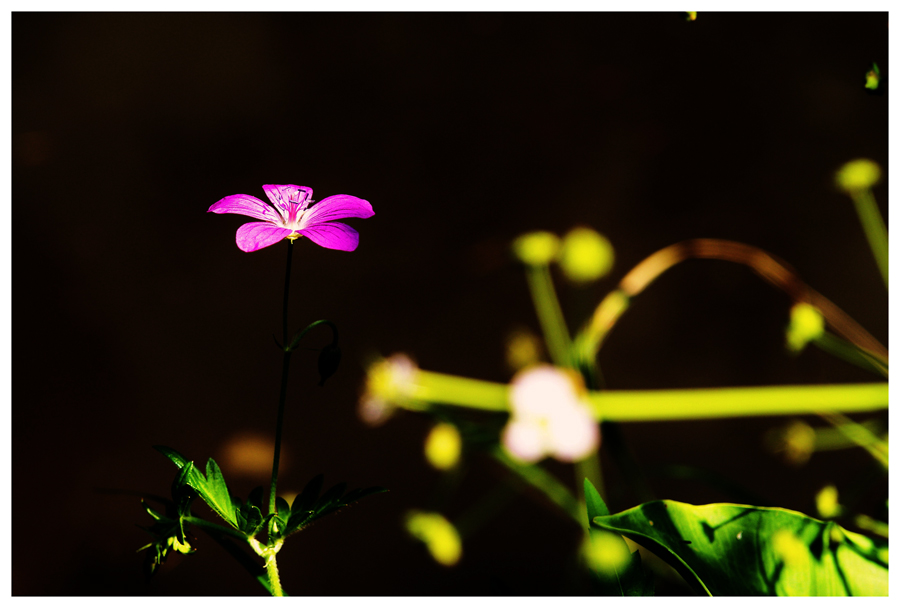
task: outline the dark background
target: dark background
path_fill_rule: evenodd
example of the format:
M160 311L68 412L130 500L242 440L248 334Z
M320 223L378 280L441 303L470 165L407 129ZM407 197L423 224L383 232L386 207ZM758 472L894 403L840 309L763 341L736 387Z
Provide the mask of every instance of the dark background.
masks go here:
M280 492L297 491L319 471L330 481L391 488L291 539L278 557L286 590L295 595L559 594L571 592L565 571L578 544L579 529L538 498L525 494L464 545L464 559L454 570L439 567L401 529L405 509L426 507L439 477L421 458L429 421L408 413L371 430L355 414L367 356L405 350L424 368L506 383L503 339L516 327L538 328L523 273L507 256L509 241L524 231L589 225L609 236L618 256L612 276L584 290L557 284L572 329L628 269L655 250L686 238L718 237L754 244L790 262L805 280L887 343L887 297L850 200L833 187L833 172L847 160L866 156L888 167L887 95L868 95L862 85L872 60L887 74L888 14L701 14L695 23L682 14L33 14L12 16L13 251L12 590L15 595L257 595L264 591L201 531L192 557L174 556L148 585L136 549L150 540L139 496L168 493L176 469L150 445L167 444L200 463L213 455L238 495L269 480L227 467L226 444L241 434L273 435L281 360L270 334L280 334L284 244L248 254L236 249L233 232L248 218L205 213L221 197L241 192L263 198L262 183L307 184L321 198L345 192L371 201L375 217L347 221L361 232L356 253L329 251L302 240L295 247L291 318L295 329L323 316L339 324L344 355L341 371L323 388L316 387L315 352L303 351L292 359ZM610 389L871 381L877 379L812 349L793 360L782 348L789 301L742 266L696 260L674 268L645 292L614 330L599 359ZM791 468L763 448L763 434L783 419L738 419L713 422L626 425L622 431L642 465L689 464L726 474L769 503L814 514L813 495L828 482L845 490L871 462L861 450L815 454L806 468ZM503 475L489 459L475 457L459 490L443 509L451 518L462 512ZM705 484L652 478L655 495L700 504L741 498ZM610 505L617 511L637 503L626 491ZM884 501L887 481L877 484L868 502ZM609 486L623 487L615 467L605 467ZM575 487L570 467L550 468ZM874 192L886 216L887 185ZM309 338L311 347L326 343L325 332Z

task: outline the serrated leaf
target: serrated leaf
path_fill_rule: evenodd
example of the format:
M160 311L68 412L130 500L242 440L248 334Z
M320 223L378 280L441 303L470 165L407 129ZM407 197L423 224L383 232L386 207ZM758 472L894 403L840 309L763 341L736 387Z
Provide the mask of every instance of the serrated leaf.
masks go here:
M307 483L303 490L295 499L292 506L292 512L301 512L311 510L316 502L324 481L324 474L319 474Z
M318 500L313 508L317 511L322 510L338 502L345 491L347 486L346 482L341 482L332 487Z
M340 509L367 496L388 491L385 487L373 487L362 489L355 489L342 496L347 483L339 483L331 488L308 509L302 508L305 503L301 502L302 494L295 499L290 517L282 536L286 536L301 530L316 520ZM313 490L317 494L322 484L322 475L313 479L304 490L307 495L307 501L313 494Z
M202 497L217 514L234 527L238 528L237 522L235 516L235 510L225 481L220 469L211 457L207 462L206 471L206 477L205 494L201 492Z
M388 489L380 486L375 486L373 487L357 489L352 490L342 497L341 502L347 505L354 503L368 496L380 493L388 492Z
M887 596L888 589L887 543L849 532L832 522L823 522L786 509L727 504L697 506L671 501L653 501L615 515L595 517L592 521L598 527L625 535L650 550L675 568L698 593L729 596L774 595L814 596L833 595Z

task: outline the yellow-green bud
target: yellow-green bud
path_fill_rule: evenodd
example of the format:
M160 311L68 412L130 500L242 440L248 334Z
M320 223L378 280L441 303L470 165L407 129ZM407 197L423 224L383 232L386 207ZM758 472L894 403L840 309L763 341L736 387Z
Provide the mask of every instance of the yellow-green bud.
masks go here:
M513 253L521 262L533 266L540 266L547 265L556 258L559 248L559 239L555 234L545 231L536 231L519 236L512 244Z
M609 273L613 266L614 258L614 252L611 242L593 229L580 227L574 229L567 233L563 239L559 257L559 264L568 279L575 283L588 283L598 279Z
M827 485L818 492L816 496L816 505L819 516L825 519L832 519L836 517L841 513L842 509L838 501L838 489L833 485Z
M439 423L430 431L425 444L425 456L429 463L438 470L446 470L455 466L459 459L462 445L461 437L456 427L449 423Z
M786 334L786 340L787 348L792 352L799 352L811 341L823 335L825 328L824 319L818 309L807 303L797 303L791 308L790 321Z
M880 70L877 65L877 64L873 62L872 67L866 74L866 79L865 88L872 91L877 91L880 83Z
M866 159L858 159L849 162L842 166L838 171L836 175L836 182L839 188L848 193L852 193L870 188L880 180L881 170L878 164L873 161Z
M406 528L410 534L424 543L435 560L445 566L454 566L459 560L462 553L461 539L455 527L440 514L432 512L410 511L406 517Z

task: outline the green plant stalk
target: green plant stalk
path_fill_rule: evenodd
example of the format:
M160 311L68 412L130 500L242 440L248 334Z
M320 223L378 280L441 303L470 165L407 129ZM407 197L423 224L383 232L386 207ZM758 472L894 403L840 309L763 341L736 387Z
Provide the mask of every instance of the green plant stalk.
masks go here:
M886 469L888 468L888 443L877 437L871 430L839 413L820 413L821 416L833 424L835 429L844 434L846 438L867 451Z
M291 264L293 248L293 239L290 239L288 246L283 302L283 340L282 344L285 349L283 355L282 376L276 426L276 435L273 460L273 466L269 499L269 514L274 514L276 510L276 490L280 456L283 421L286 397L289 364L291 352L288 348L288 308Z
M888 378L888 364L876 355L861 348L828 332L824 333L812 341L818 348L827 353L859 367Z
M565 486L553 475L537 465L520 464L507 455L502 448L498 447L490 452L493 457L524 481L539 490L583 528L587 525L587 521L580 511L579 502Z
M888 287L888 268L889 258L888 235L886 226L870 189L852 191L851 196L874 257L884 280L885 287Z
M571 367L571 339L553 286L549 268L546 264L539 266L528 266L526 271L529 288L551 359L558 367Z
M276 541L274 545L263 545L254 538L249 538L248 542L255 552L265 560L265 567L270 587L270 591L273 596L282 597L286 596L281 585L277 564L276 557L282 546L283 540Z
M834 411L846 413L879 411L888 408L888 384L884 381L875 383L687 389L610 391L589 392L588 400L596 418L603 421L624 422L705 419L754 416L791 415L803 415ZM420 370L408 396L413 400L501 412L508 412L508 385ZM397 403L402 407L407 407L405 403Z

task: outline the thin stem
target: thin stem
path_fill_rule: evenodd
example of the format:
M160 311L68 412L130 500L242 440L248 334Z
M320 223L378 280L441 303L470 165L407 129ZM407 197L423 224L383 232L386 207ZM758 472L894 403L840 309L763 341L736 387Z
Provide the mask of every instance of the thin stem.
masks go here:
M552 283L548 265L527 267L527 274L528 284L549 352L553 361L557 366L566 367L571 367L571 339Z
M888 235L886 226L870 189L852 191L851 196L874 257L881 273L886 287L888 286Z
M289 293L293 245L293 240L289 240L288 246L283 300L283 343L286 347L288 343L288 311Z
M717 259L746 265L767 282L783 291L795 302L807 302L819 309L826 321L839 336L885 360L888 358L888 350L847 314L829 300L805 284L794 271L761 249L740 243L717 239L695 239L674 244L651 254L637 265L621 280L617 289L609 293L596 309L593 316L583 328L576 339L576 349L580 362L594 360L607 335L625 311L629 308L630 300L639 294L664 272L687 259Z
M583 528L586 523L586 518L582 517L578 500L572 494L565 485L560 482L556 477L538 465L531 465L521 464L515 461L506 454L503 449L498 447L490 453L493 457L524 481L541 492Z
M270 490L269 513L273 515L276 511L276 489L279 466L283 421L286 398L289 364L291 352L288 348L288 309L292 254L293 250L293 240L290 240L288 246L283 302L283 343L285 350L283 355L282 374L276 428L276 434L273 461L273 466Z

